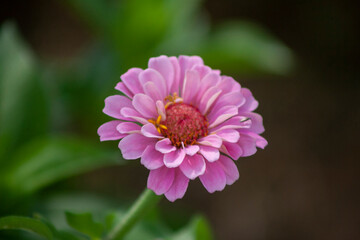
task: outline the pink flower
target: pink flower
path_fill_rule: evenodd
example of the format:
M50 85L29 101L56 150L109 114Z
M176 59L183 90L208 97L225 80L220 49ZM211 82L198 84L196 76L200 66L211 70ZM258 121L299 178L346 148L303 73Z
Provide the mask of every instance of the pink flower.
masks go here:
M260 135L264 130L261 115L251 112L257 108L258 104L249 89L243 88L233 78L220 75L220 71L212 69L204 64L202 59L197 56L186 56L174 57L160 56L149 60L147 69L132 68L121 76L122 81L114 87L125 95L113 95L105 99L104 113L117 119L106 123L99 127L98 132L101 141L122 139L118 145L125 159L136 159L141 158L141 163L150 170L147 186L158 195L164 194L171 202L183 197L187 189L189 181L198 177L209 193L223 190L226 184L231 185L239 178L239 172L233 160L252 155L257 151L257 147L264 148L268 142Z

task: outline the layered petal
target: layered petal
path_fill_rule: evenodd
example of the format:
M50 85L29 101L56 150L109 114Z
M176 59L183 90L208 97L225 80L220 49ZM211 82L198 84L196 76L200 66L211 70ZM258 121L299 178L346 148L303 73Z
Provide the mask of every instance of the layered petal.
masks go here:
M212 193L216 191L220 191L224 189L226 185L226 176L223 169L220 164L216 161L217 162L207 162L206 165L206 169L204 174L200 176L199 175L200 180L209 193Z
M153 69L150 68L145 70L139 74L139 78L142 85L144 85L148 82L152 82L157 88L160 94L161 98L162 99L166 97L167 93L167 85L165 80L161 74L157 71Z
M239 172L237 167L234 162L234 161L227 157L222 155L219 160L218 162L225 174L226 178L226 184L230 185L234 183L235 181L239 179Z
M167 192L165 194L166 198L170 201L173 202L177 199L179 199L183 198L188 186L189 180L179 169L175 169L175 174L173 182L171 186Z
M246 88L242 88L241 91L241 92L245 99L245 103L240 107L239 111L242 112L250 112L255 110L258 106L258 102L253 96L250 90Z
M238 108L235 106L229 105L231 106L225 106L217 110L213 110L209 115L208 117L210 125L209 124L209 128L212 128L220 124L230 118L238 114Z
M221 146L222 142L221 138L215 135L209 135L205 137L199 139L198 142L201 145L209 146L213 147L218 148Z
M218 136L224 141L232 143L236 143L239 140L240 136L239 132L234 129L222 129L224 130L217 131L216 134Z
M185 157L186 153L185 152L182 148L180 148L168 153L167 152L164 156L164 163L166 167L170 168L174 168L180 166L180 165L183 161Z
M141 128L141 133L145 136L151 138L157 138L161 139L164 138L157 130L155 126L151 123L149 123L147 124L142 127Z
M123 116L120 112L122 108L126 107L131 108L132 106L131 100L124 96L116 95L112 95L114 96L110 96L105 99L105 106L103 110L104 113L112 117L123 120L127 120L127 118Z
M123 134L140 133L140 131L141 127L137 124L132 122L122 122L118 124L116 128L118 132L122 133Z
M128 90L131 92L131 97L136 94L139 93L143 93L143 90L141 84L139 80L139 75L143 70L139 68L131 68L124 74L120 77ZM125 91L124 93L126 94Z
M196 154L192 156L186 156L184 160L180 166L181 171L183 172L185 176L191 179L195 179L197 177L201 175L205 172L206 166L204 158L200 155L198 154Z
M185 74L185 78L183 84L182 93L181 97L182 97L184 102L189 104L194 102L194 99L197 93L199 86L200 86L199 75L196 71L190 70L188 70Z
M152 170L157 169L163 166L164 165L163 160L163 156L165 155L159 152L155 149L154 145L149 145L145 150L142 155L141 160L141 164L143 164L147 169Z
M157 116L157 111L155 103L152 98L151 99L148 95L142 94L136 94L133 99L132 103L134 107L144 118L151 119L156 119L158 115Z
M164 154L169 153L176 150L176 147L172 145L171 141L169 140L171 139L166 138L165 139L158 141L155 146L155 149L160 152Z
M141 157L147 146L152 145L154 145L156 140L149 138L146 137L140 134L135 133L127 136L122 139L119 144L119 147L121 151L124 158L127 159L136 159Z
M248 130L256 133L259 134L263 133L265 130L263 124L263 119L261 115L256 113L250 112L248 113L242 113L240 114L244 117L248 117L251 121L251 125Z
M151 170L149 174L147 183L147 187L152 190L158 195L164 194L165 193L169 190L173 183L175 176L175 169L169 168L168 168L164 166L154 170Z
M214 147L206 146L201 146L199 152L199 153L203 155L206 160L210 162L213 162L219 159L220 155L219 149Z
M100 137L100 141L117 140L118 140L126 136L126 134L121 134L116 128L121 122L122 121L115 120L113 121L107 122L102 125L99 127L97 132Z
M232 159L236 160L242 156L243 154L243 150L239 144L237 143L223 142L223 144L221 148L221 151L226 154L230 156Z
M121 115L123 116L130 121L134 121L138 122L142 124L146 124L149 123L141 114L134 109L129 107L125 107L120 110Z
M158 57L152 58L150 58L148 66L153 69L154 69L162 75L165 81L168 88L167 87L167 92L170 92L172 86L175 79L175 71L174 66L171 61L169 57L163 55Z

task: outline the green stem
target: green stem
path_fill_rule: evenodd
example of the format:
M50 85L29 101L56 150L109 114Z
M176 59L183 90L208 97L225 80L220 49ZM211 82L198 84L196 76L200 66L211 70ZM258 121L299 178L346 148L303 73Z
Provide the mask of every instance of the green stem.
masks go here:
M111 240L121 240L132 228L147 212L147 211L153 207L158 203L161 198L161 196L156 195L153 191L149 189L145 189L141 195L131 207L124 217L121 220L112 230L108 235L106 239Z

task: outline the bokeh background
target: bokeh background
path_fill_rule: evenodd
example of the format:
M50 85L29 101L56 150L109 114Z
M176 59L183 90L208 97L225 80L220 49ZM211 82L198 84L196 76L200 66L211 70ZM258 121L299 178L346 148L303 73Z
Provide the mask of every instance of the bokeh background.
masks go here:
M192 181L184 199L171 203L162 199L159 208L159 217L171 228L176 229L188 222L192 213L199 213L207 218L216 239L245 240L276 239L360 239L359 148L359 39L360 19L358 2L348 0L342 1L272 1L258 0L248 1L222 0L192 1L158 0L108 1L4 0L0 8L0 103L1 109L0 146L0 191L1 215L17 214L28 215L37 211L63 227L62 210L86 210L101 211L121 204L125 206L138 196L145 186L148 172L137 161L123 162L116 143L99 143L96 134L97 126L109 119L102 113L103 99L108 95L117 93L113 89L121 74L132 66L145 67L149 57L159 55L200 54L208 65L234 77L244 86L250 88L260 103L257 112L263 115L266 132L262 135L269 141L268 147L247 158L239 159L237 163L241 176L235 184L216 194L208 194L198 181Z

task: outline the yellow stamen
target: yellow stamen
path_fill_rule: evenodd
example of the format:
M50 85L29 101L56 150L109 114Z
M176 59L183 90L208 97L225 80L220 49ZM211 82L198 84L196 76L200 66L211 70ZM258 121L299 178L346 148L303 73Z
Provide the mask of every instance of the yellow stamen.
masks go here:
M165 125L161 124L160 123L159 127L166 130L168 129Z
M161 120L161 116L160 114L157 118L156 123L158 125L159 125Z

